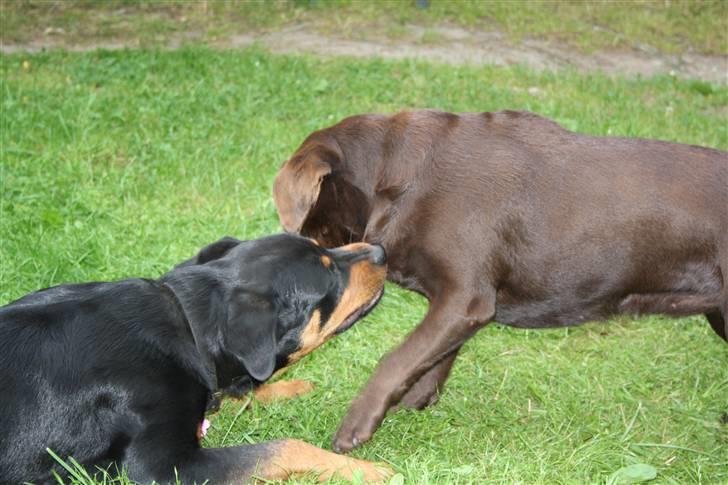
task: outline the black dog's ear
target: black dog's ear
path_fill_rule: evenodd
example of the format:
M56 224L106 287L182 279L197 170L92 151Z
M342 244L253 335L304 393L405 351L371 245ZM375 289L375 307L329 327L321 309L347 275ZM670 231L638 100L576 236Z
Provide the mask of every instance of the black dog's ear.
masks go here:
M201 249L196 256L177 265L176 268L204 264L208 262L222 257L231 249L241 243L240 240L230 237L223 237L223 238Z
M272 303L264 296L242 289L234 289L229 304L228 317L224 330L224 338L227 350L231 352L242 364L246 369L251 377L260 382L267 380L274 373L276 361L276 344L275 339L277 319L277 313Z

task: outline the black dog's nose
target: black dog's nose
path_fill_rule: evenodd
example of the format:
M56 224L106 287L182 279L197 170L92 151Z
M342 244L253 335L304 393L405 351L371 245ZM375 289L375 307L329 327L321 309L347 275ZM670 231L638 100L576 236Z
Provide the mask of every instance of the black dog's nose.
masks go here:
M377 265L384 265L386 262L386 254L384 249L381 245L373 244L370 252L371 258L373 263Z

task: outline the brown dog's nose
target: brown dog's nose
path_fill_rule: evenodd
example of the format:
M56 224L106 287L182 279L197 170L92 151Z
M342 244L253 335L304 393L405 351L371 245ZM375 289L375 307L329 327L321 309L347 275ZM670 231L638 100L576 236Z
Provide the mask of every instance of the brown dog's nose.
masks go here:
M386 262L386 253L384 249L381 245L373 244L370 252L371 258L373 263L377 265L384 265Z

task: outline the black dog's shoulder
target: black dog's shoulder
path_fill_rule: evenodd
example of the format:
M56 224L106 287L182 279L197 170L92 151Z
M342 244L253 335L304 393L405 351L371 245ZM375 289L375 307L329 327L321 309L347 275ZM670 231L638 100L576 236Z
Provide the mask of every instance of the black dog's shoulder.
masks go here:
M141 279L131 279L111 282L62 285L35 292L0 308L0 335L9 337L0 339L0 362L7 362L12 366L15 361L27 359L64 359L64 367L68 359L82 361L88 366L96 365L109 359L120 351L136 351L141 347L155 348L157 352L147 352L147 358L152 358L157 353L176 353L175 345L189 336L189 329L171 294L156 281ZM51 370L59 367L50 362L43 362L40 368Z
M67 304L74 305L80 302L106 296L111 292L122 290L129 287L150 288L153 282L149 280L139 279L132 279L115 282L94 282L74 284L65 284L42 289L28 294L0 308L0 322L7 322L12 315L20 316L29 314L33 309L41 310L48 305L59 304Z

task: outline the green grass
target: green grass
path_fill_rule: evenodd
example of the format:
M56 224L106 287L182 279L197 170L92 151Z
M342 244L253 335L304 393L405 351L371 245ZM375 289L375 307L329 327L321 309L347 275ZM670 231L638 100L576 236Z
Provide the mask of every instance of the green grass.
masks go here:
M725 107L728 103L728 87L672 79L626 80L570 72L537 74L520 68L457 68L413 62L356 61L274 56L255 50L223 52L194 48L168 52L135 50L0 56L0 145L0 305L38 288L61 283L158 275L222 235L252 238L280 231L269 189L276 170L308 133L353 113L427 107L458 111L528 109L556 119L569 128L588 133L649 137L728 149ZM605 483L616 470L636 462L656 467L658 483L726 483L728 479L728 426L719 422L728 409L728 346L712 333L702 316L676 320L654 317L636 321L626 318L564 330L524 331L491 324L464 346L439 405L422 412L401 412L388 417L374 439L354 455L389 462L407 483ZM381 304L365 321L305 359L286 377L310 379L317 391L298 399L263 407L256 405L239 415L231 402L215 417L205 445L216 446L296 437L326 448L350 401L372 372L379 358L418 323L427 308L422 298L391 286Z
M34 39L52 40L62 45L116 40L138 45L163 45L176 35L192 32L196 38L214 42L236 33L265 31L304 22L314 29L338 36L358 38L362 36L379 40L406 35L405 25L412 24L432 27L444 22L463 27L507 32L514 41L527 36L566 43L586 52L615 48L650 48L669 53L695 52L724 55L728 50L728 3L721 0L690 0L668 1L644 0L602 2L530 0L526 1L432 0L428 9L415 9L415 0L364 1L360 0L284 0L256 1L252 0L206 1L169 0L165 1L135 0L0 0L2 19L2 37L5 42L27 42ZM431 44L440 38L429 30L420 41Z

